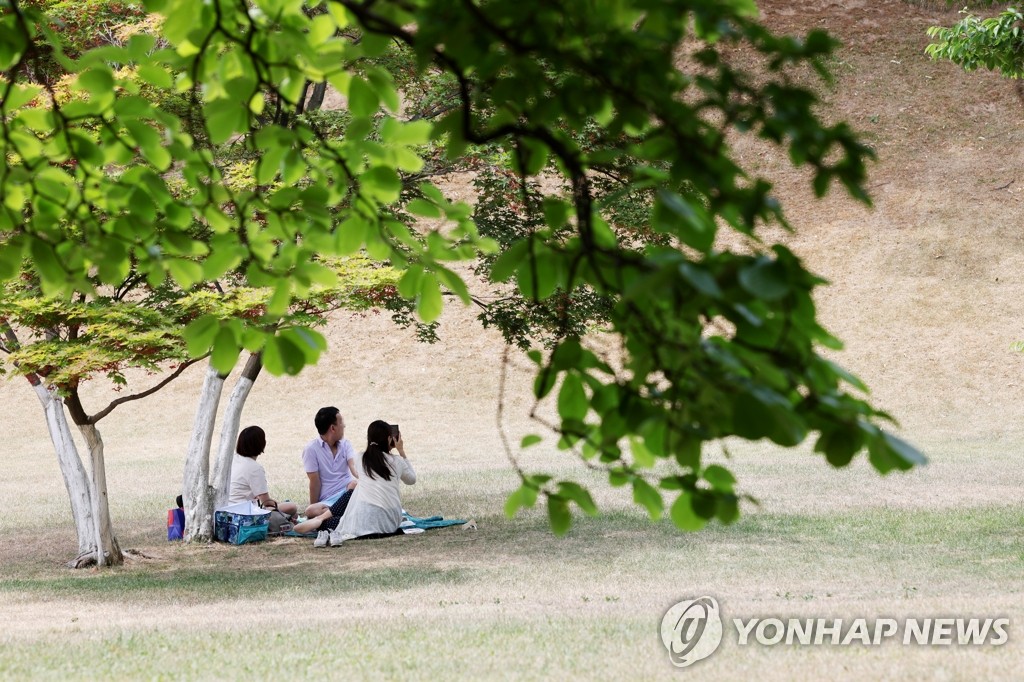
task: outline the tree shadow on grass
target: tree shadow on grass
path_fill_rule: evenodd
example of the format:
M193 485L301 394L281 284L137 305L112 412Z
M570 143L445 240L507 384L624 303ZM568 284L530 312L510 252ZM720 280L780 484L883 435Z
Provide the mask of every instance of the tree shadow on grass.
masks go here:
M249 568L242 571L197 567L152 571L115 571L0 580L0 594L16 593L22 596L87 599L92 597L106 601L113 597L132 601L147 600L161 601L172 600L179 603L240 599L283 597L313 593L325 597L382 591L395 592L427 586L448 586L462 583L468 579L469 572L459 569L444 569L425 566L409 566L327 571L306 570L284 573L279 570L263 568Z

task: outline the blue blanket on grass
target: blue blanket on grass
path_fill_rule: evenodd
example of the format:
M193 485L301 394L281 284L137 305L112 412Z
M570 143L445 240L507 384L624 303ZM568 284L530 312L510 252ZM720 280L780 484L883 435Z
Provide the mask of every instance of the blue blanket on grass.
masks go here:
M405 525L402 527L411 527L426 530L431 529L466 524L466 520L445 519L441 516L421 517L415 517L403 511L403 516L404 520L411 522L411 526ZM314 538L318 535L316 530L309 533L298 533L294 531L289 531L281 534L281 536L290 537L305 537Z

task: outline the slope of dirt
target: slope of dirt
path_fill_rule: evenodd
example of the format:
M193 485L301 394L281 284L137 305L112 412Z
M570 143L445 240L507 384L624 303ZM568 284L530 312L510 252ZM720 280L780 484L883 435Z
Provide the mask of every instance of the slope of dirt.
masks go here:
M968 73L949 63L931 62L924 54L929 26L956 22L957 12L923 10L895 0L759 2L766 22L778 31L797 33L823 27L845 45L831 65L836 85L823 93L830 117L849 121L875 149L879 158L870 170L869 187L875 206L868 210L835 191L819 203L806 190L805 174L787 167L784 154L776 150L750 162L774 180L797 234L786 239L814 270L832 282L817 299L825 322L848 346L838 359L868 381L878 402L898 417L910 436L925 440L950 437L995 437L1020 430L1023 356L1010 345L1024 339L1024 307L1022 210L1024 206L1024 108L1011 81L986 72Z

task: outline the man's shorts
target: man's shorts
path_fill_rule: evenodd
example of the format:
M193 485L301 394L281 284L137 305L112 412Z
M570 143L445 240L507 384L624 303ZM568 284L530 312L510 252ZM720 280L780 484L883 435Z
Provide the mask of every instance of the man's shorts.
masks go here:
M344 488L332 496L321 500L320 502L328 507L333 506L341 497L348 489Z

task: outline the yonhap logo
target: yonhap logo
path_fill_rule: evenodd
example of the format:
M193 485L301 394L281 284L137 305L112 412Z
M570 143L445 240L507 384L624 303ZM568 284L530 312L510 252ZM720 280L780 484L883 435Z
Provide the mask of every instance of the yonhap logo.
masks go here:
M1011 618L958 616L889 618L781 617L731 618L736 637L729 640L739 647L754 645L765 647L787 646L876 647L887 643L910 646L1001 647L1010 640ZM674 666L684 668L715 653L721 644L727 623L723 622L717 600L709 595L694 599L681 601L669 608L662 618L660 632L662 641Z
M661 625L661 637L673 665L682 668L708 657L718 649L722 639L723 629L717 601L711 597L705 596L697 599L682 601L674 605L666 612Z

